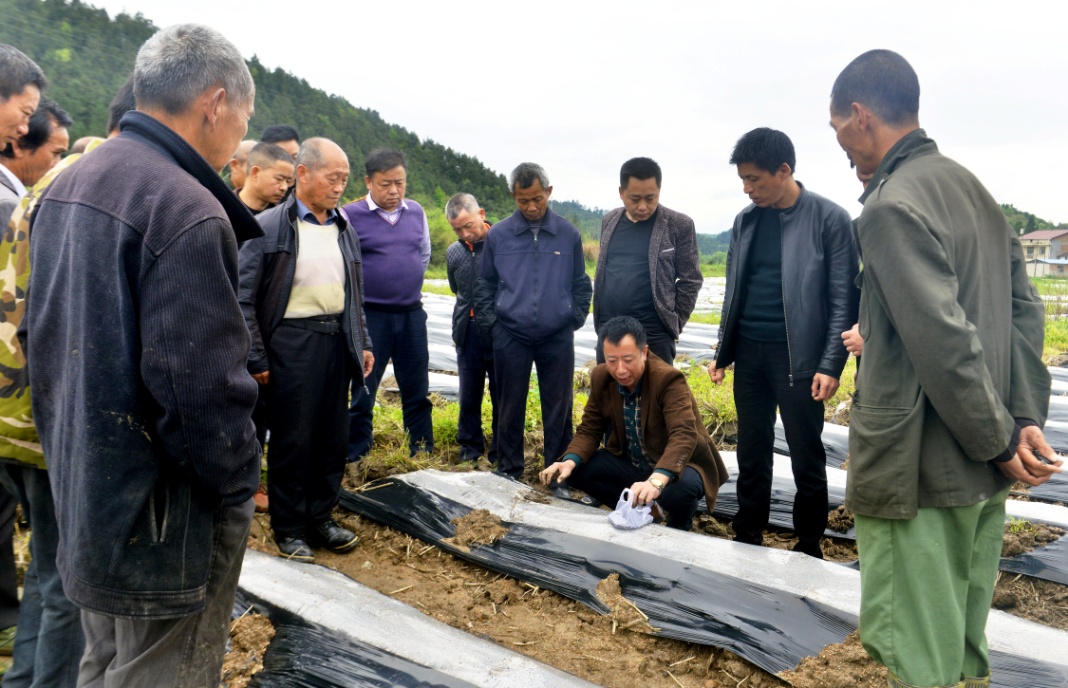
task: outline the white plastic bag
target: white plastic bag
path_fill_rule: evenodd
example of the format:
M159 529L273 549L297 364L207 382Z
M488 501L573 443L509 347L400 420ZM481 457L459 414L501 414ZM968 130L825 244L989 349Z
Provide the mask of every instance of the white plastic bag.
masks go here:
M632 494L629 487L622 492L615 509L607 518L614 527L621 529L635 530L647 525L653 521L650 505L632 506Z

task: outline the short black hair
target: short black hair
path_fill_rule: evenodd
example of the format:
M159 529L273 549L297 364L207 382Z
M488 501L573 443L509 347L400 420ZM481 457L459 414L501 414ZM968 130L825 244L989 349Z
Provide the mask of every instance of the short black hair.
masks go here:
M615 345L619 345L627 334L633 337L639 350L647 345L647 335L641 323L635 318L628 316L617 316L606 322L600 329L599 335L600 345L602 350L605 342Z
M796 169L796 159L794 147L788 136L783 132L765 127L761 127L746 133L737 141L728 164L737 165L748 163L753 164L760 169L772 174L776 173L784 163L788 165L792 174Z
M280 147L271 143L259 142L252 147L248 155L246 169L251 169L254 165L262 169L273 166L275 163L282 162L294 164L293 158L290 154Z
M29 85L33 85L43 92L47 87L47 80L43 72L37 64L18 49L6 44L0 43L0 98L5 101L13 96L21 94Z
M119 89L109 106L109 113L106 133L109 135L117 129L122 118L126 113L132 110L136 110L136 104L134 94L134 78L132 73Z
M294 126L282 124L283 125L271 125L266 127L262 132L259 140L262 142L275 144L281 142L293 140L300 144L300 136L298 131Z
M831 108L836 117L849 117L852 103L860 103L871 109L884 123L893 126L903 126L918 119L920 88L916 73L909 63L899 54L889 50L877 49L863 53L852 61L838 76L832 88L831 99Z
M657 188L661 188L662 178L662 171L658 163L650 158L646 157L636 157L625 162L622 166L620 172L620 187L625 188L630 178L634 178L641 181L651 178L655 178Z
M406 157L404 153L398 150L385 148L380 148L371 152L367 157L365 161L365 169L367 177L371 177L374 173L378 172L382 173L400 166L407 169Z
M13 144L9 144L0 154L9 158L15 157L12 145L17 145L19 149L34 152L47 143L57 127L68 128L74 123L71 116L50 98L42 97L36 110L29 120L28 132Z

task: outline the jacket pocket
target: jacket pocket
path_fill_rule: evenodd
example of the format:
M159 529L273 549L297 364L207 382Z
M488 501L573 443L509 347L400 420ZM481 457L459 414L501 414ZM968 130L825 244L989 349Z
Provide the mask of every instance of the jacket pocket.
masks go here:
M913 408L890 408L870 407L854 403L850 412L849 457L846 497L846 505L856 513L883 518L911 518L915 516L918 501L919 469L923 431L924 401L921 394Z

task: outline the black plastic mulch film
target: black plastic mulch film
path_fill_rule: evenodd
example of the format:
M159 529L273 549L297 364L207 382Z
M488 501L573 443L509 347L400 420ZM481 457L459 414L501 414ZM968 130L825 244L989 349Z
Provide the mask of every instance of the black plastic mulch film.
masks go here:
M451 520L468 514L471 508L399 481L392 481L392 485L356 494L342 491L340 506L435 545L463 559L559 593L606 614L609 610L594 594L599 581L618 572L622 594L649 616L649 623L667 637L728 649L773 674L795 667L802 658L817 654L826 645L841 642L856 626L856 619L819 603L656 556L645 555L603 541L520 524L507 524L508 534L491 547L477 547L468 552L441 542L456 534Z
M1002 571L1025 574L1040 579L1068 585L1068 535L1052 543L1001 561L999 567ZM772 499L769 524L788 530L792 528L792 512L796 489L792 480L774 476L772 484ZM1061 472L1042 485L1016 494L1025 495L1035 501L1051 503L1068 503L1068 474ZM828 468L839 468L846 459L846 447L843 433L825 430L821 438L827 453ZM733 518L738 508L734 481L721 486L714 513L718 517ZM1068 446L1062 449L1057 446L1061 434L1068 445L1068 433L1056 426L1046 426L1046 437L1059 453L1068 453ZM840 487L828 486L829 508L833 510L844 504L844 492ZM790 453L780 426L776 426L775 452L786 456ZM829 529L825 532L828 537L855 539L855 529L844 532L837 532ZM1068 405L1051 405L1051 420L1054 409L1068 419Z
M310 623L290 612L267 603L240 589L235 600L234 618L238 618L249 609L267 617L275 628L275 635L264 655L263 670L254 675L249 688L477 688L473 684L357 641L334 631Z
M557 592L605 614L608 610L594 595L598 583L612 573L618 573L623 595L643 611L661 636L728 649L773 674L794 668L804 657L817 655L826 645L840 642L856 628L856 617L806 598L595 539L519 524L504 523L510 530L506 536L493 545L465 551L441 542L456 534L450 521L471 512L471 508L397 480L379 482L384 486L357 494L342 491L340 506L439 547L475 564ZM1008 688L1063 688L1068 682L1061 669L997 652L990 654L998 685Z

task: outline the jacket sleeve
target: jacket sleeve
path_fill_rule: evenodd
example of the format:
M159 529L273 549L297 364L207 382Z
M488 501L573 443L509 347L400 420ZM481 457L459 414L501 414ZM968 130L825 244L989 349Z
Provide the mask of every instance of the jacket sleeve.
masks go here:
M364 276L362 266L362 252L359 237L352 229L352 235L355 246L354 250L356 260L355 265L356 277L358 292L358 300L360 325L363 336L360 346L363 352L373 352L373 343L370 336L365 314L364 303L365 288L364 287ZM358 361L357 363L362 366L364 361Z
M459 287L457 278L458 262L454 260L454 253L451 249L446 251L446 257L447 277L449 286L454 295L459 293Z
M184 468L211 495L227 506L250 499L258 483L260 449L250 417L258 396L257 384L245 369L250 345L247 325L236 297L238 278L237 250L231 228L213 218L181 234L157 259L142 279L140 290L141 376L152 403L158 410L155 435L161 443L160 451Z
M717 334L715 364L717 368L725 368L729 363L721 360L725 335L725 329L730 311L731 303L738 298L737 287L732 290L732 280L739 269L737 263L737 249L743 212L736 216L730 235L725 270L725 296L721 311L721 315Z
M574 331L582 328L589 314L593 291L592 283L585 271L585 262L582 247L581 237L577 232L574 239L573 260L573 277L571 287L573 310L574 310L572 326Z
M1042 358L1044 344L1045 306L1026 272L1026 265L1020 243L1016 236L1011 236L1012 329L1011 334L1011 371L1010 390L1007 407L1014 418L1031 420L1040 426L1044 425L1048 415L1051 386L1051 376Z
M581 422L576 429L575 433L564 454L573 453L579 456L583 462L589 460L600 446L603 438L610 425L607 415L610 409L601 409L599 401L599 391L604 387L607 374L603 367L594 368L591 378L591 387L589 396L583 411ZM552 460L558 460L562 457L552 457Z
M257 315L257 304L262 281L263 253L263 237L245 241L239 252L239 279L238 300L249 332L251 344L247 366L250 373L261 373L269 370L269 364Z
M687 322L695 307L700 290L703 284L703 277L700 267L700 256L696 238L696 230L693 220L688 217L679 228L675 238L675 310L678 317L680 333Z
M865 254L865 290L871 285L883 305L916 373L919 384L932 406L969 458L976 461L988 461L1002 453L1009 444L1015 425L1014 419L999 397L984 359L982 344L957 299L959 284L952 264L939 238L907 205L894 201L869 201L865 208L865 222L860 226Z
M851 328L857 321L859 302L859 292L854 284L859 270L859 258L853 235L851 219L843 209L837 207L825 219L823 234L828 307L827 330L822 354L817 367L818 372L838 378L841 374L849 355L840 335Z
M476 323L482 342L490 342L492 328L496 321L495 304L499 278L494 260L493 243L493 236L492 231L484 243L480 268L480 274L474 290L474 305Z
M670 376L670 380L659 392L658 396L667 434L667 442L655 468L669 471L676 476L680 475L693 455L697 445L698 435L696 428L697 420L694 416L690 390L683 375L677 371Z

